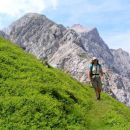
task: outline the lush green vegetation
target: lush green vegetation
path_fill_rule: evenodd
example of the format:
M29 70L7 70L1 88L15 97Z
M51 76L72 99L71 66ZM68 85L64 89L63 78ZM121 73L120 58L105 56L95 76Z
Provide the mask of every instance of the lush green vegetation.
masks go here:
M49 68L44 65L32 55L26 53L21 49L17 46L1 38L0 39L0 130L130 130L130 109L108 96L108 95L103 92L101 101L95 101L95 95L94 90L89 86L80 84L79 82L75 81L72 77L67 74L65 74L61 71L53 68Z

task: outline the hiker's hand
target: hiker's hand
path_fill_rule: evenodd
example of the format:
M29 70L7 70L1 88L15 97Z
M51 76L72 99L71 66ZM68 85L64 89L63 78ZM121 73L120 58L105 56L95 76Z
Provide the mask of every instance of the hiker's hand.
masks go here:
M102 77L101 75L101 81L105 80L104 79L103 75Z
M89 83L87 84L91 84L91 80L89 78L87 82Z

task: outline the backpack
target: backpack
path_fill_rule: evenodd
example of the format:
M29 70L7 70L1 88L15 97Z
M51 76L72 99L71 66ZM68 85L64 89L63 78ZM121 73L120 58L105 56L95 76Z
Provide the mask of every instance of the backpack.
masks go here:
M99 75L97 74L93 74L92 69L93 71L93 64L90 64L90 77L92 77L94 75ZM101 65L99 64L96 65L100 67L98 68L101 68ZM96 70L97 72L97 68L96 66Z

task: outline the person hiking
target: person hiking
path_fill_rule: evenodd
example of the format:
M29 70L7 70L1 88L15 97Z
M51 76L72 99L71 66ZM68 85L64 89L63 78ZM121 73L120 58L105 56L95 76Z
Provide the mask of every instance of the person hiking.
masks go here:
M99 100L100 100L100 95L102 88L102 84L101 79L103 75L103 73L101 65L99 63L98 59L95 57L93 57L89 68L88 74L88 78L92 85L95 90L96 94L96 99Z

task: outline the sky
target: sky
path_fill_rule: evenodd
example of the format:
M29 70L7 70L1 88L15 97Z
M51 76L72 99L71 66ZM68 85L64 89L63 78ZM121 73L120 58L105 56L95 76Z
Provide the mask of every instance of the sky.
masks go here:
M13 22L27 13L31 12L43 14L47 16L50 19L54 21L59 24L62 24L67 27L68 25L69 27L75 24L80 24L88 28L91 28L96 27L98 30L100 35L108 46L111 48L116 49L121 48L125 50L130 53L130 0L0 0L0 29L6 28L7 27Z

